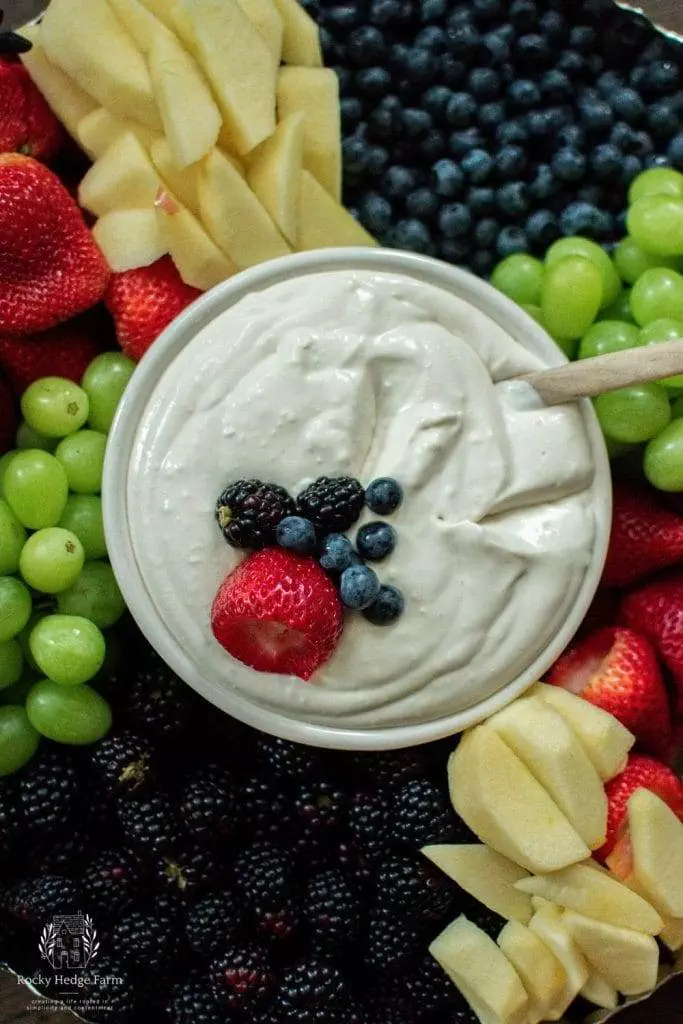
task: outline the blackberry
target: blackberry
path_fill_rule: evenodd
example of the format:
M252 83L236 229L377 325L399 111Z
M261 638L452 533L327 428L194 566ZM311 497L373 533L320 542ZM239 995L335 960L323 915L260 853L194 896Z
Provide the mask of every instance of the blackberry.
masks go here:
M448 801L439 787L427 778L407 780L394 794L392 813L394 820L395 838L399 843L418 848L428 843L449 842L453 837L455 830L454 816Z
M363 508L365 499L364 491L359 481L351 477L345 476L336 478L320 477L301 492L297 499L297 503L300 513L311 521L319 533L345 532L357 521Z
M217 999L222 1007L233 1013L250 1017L268 1002L275 985L275 977L268 952L264 948L254 944L231 944L211 963L209 971L212 986Z
M365 965L372 970L377 970L387 974L395 975L411 967L423 951L424 945L424 931L416 921L408 914L381 906L374 906L370 911L366 925L365 944Z
M415 1007L419 1007L421 1015L429 1019L441 1019L453 1022L470 1022L476 1024L478 1019L466 1002L455 985L434 958L428 953L416 968L407 974L404 982L406 991ZM460 1016L454 1015L460 1012Z
M112 947L125 957L134 969L155 974L166 971L177 963L182 947L181 934L175 922L165 914L141 910L132 910L118 920L112 930Z
M18 787L22 818L22 829L32 837L68 838L71 833L75 813L80 801L80 783L72 756L67 750L46 747L19 777Z
M244 924L244 910L235 893L230 888L208 894L188 911L185 922L185 930L188 943L195 952L204 957L211 957L222 947L227 946L236 936Z
M294 1023L303 1024L345 1024L349 1019L348 993L343 975L338 967L315 958L308 958L282 971L273 1008L274 1019L280 1024Z
M200 973L196 972L191 974L181 983L173 988L167 1008L167 1015L172 1024L225 1024L225 1015L214 994L207 985L206 980Z
M156 865L155 878L160 887L176 893L186 900L193 900L199 893L213 889L220 882L224 867L213 847L209 845L196 843L182 846L162 856Z
M316 952L331 956L341 955L351 947L357 938L361 914L360 896L343 873L337 869L330 869L321 872L309 879L304 904L306 919L312 938L312 945Z
M290 805L284 791L272 782L258 776L254 776L240 782L238 793L239 806L236 813L239 823L240 833L255 839L269 839L286 838L291 834Z
M392 854L380 862L376 872L376 897L380 905L404 911L420 921L441 921L453 904L453 891L445 876L433 868L422 855L405 854Z
M87 905L93 909L94 913L116 916L134 905L140 894L142 875L142 867L138 858L132 853L122 850L107 850L101 852L87 864L81 875L80 881Z
M15 845L23 817L18 785L16 777L11 776L0 778L0 847L5 848Z
M139 1020L135 993L136 987L130 974L121 964L98 958L95 964L80 975L78 995L74 994L73 988L68 990L69 1005L84 1018L96 1024L133 1024L133 1020ZM116 977L116 984L102 984L102 977ZM84 1004L79 1008L79 1000Z
M269 943L282 944L291 942L298 934L301 923L301 917L300 912L294 901L288 900L275 908L270 901L266 900L263 904L255 906L253 910L254 923L259 940Z
M124 835L132 847L146 853L163 853L174 847L179 841L181 833L181 825L175 808L169 797L164 792L156 792L147 797L143 796L120 800L118 804L118 816Z
M236 791L228 772L216 766L208 766L196 773L185 785L180 800L180 812L187 829L199 838L230 835L235 828Z
M256 841L245 847L237 857L234 864L234 872L239 894L253 907L259 906L277 908L287 904L296 888L295 866L290 852L267 841Z
M255 755L265 776L290 780L294 779L298 780L315 774L318 767L320 756L312 748L287 740L262 734L257 739L255 747Z
M148 742L135 734L128 732L108 737L98 743L89 752L90 765L104 787L112 794L123 794L137 791L145 787L151 779L152 762L152 749Z
M28 853L28 865L32 874L57 874L75 878L80 877L84 865L88 864L92 855L92 851L89 847L89 837L76 827L71 836L55 842L48 835L31 847Z
M31 926L40 925L56 914L76 913L80 908L81 900L81 891L76 882L63 876L46 875L38 878L26 880L18 884L9 894L8 907L10 914L14 919Z
M385 790L379 789L374 792L358 792L353 796L349 813L349 826L361 852L371 858L377 857L388 849L392 841L392 832L389 808L394 796Z
M172 671L156 653L150 652L146 665L134 679L129 692L128 711L136 729L154 740L170 741L179 737L187 727L192 705L192 691Z
M415 1024L416 1020L422 1019L419 1008L413 1003L402 982L395 978L375 974L368 984L368 991L362 1003L363 1019L364 1024ZM449 1020L448 1024L455 1024Z
M295 514L296 508L295 502L285 489L275 484L254 479L236 481L221 493L216 503L215 516L224 537L231 546L238 548L260 549L275 542L275 529L283 518Z
M319 782L305 782L299 786L295 794L294 806L300 823L305 835L326 835L342 826L347 819L348 807L348 798L344 791L332 783L323 780Z
M425 768L424 755L414 747L376 754L368 754L362 753L354 756L355 765L369 779L374 781L376 785L397 785L406 780L424 774Z

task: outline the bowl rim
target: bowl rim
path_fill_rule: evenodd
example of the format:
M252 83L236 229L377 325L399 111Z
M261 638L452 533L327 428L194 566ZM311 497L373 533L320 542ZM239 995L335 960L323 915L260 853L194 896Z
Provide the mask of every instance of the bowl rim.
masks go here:
M139 362L119 404L109 435L104 465L102 491L103 515L109 559L126 604L145 637L178 676L222 711L261 731L313 746L361 751L386 750L426 743L463 731L505 706L536 682L568 644L580 625L598 587L609 543L612 493L608 454L592 404L586 399L579 401L595 463L596 534L589 563L573 606L562 627L527 668L498 691L475 704L433 721L372 729L335 727L300 720L254 703L243 694L227 686L219 694L200 677L191 658L166 627L148 591L136 559L128 526L128 466L140 423L156 385L175 356L211 321L250 293L291 278L338 270L349 270L399 273L455 293L479 308L524 345L543 357L549 366L566 364L568 358L535 320L493 286L462 269L427 256L382 248L337 248L294 254L242 271L196 299L162 333Z

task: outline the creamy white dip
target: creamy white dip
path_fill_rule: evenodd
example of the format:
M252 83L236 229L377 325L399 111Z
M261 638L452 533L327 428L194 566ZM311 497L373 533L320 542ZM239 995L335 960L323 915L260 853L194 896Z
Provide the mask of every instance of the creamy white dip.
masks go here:
M134 549L146 586L167 626L197 664L252 701L295 718L329 726L370 728L431 721L470 706L499 690L531 664L561 626L580 588L594 542L593 463L582 416L576 407L540 408L529 388L504 380L542 365L485 313L444 291L400 275L336 270L281 283L239 301L196 335L159 380L140 425L128 476L128 504ZM347 614L343 637L333 657L309 681L257 672L234 660L211 636L210 611L216 589L242 556L225 543L214 520L215 498L228 483L244 476L277 482L295 493L320 474L356 476L365 484L377 476L394 476L406 491L403 504L391 520L399 535L395 552L377 568L381 579L399 587L407 600L404 614L392 627L373 627L358 613Z

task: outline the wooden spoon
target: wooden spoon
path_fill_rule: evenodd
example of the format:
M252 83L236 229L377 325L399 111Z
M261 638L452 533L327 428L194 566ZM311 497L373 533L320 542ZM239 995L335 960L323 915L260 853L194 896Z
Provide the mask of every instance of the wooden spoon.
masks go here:
M666 342L633 348L609 354L571 362L563 366L530 373L514 378L528 383L535 389L545 405L551 406L568 403L583 397L591 397L636 384L661 380L667 377L683 374L683 338Z

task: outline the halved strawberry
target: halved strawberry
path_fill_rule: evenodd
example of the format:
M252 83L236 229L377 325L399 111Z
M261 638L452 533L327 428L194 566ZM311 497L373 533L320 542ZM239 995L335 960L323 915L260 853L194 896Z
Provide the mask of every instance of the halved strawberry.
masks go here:
M683 562L683 517L665 506L654 491L629 482L616 482L613 488L614 500L610 543L602 580L604 586L623 586L637 581L660 570Z
M678 719L683 719L683 573L676 571L662 576L625 595L620 606L620 621L649 639L673 677L677 692L674 713Z
M334 585L315 559L278 548L266 548L245 559L223 582L214 600L211 615L212 630L216 639L233 657L258 671L294 675L306 681L329 658L337 646L343 627L343 609Z
M610 857L610 863L622 878L624 870L628 874L629 847L628 842L624 842L624 830L627 819L627 809L630 796L639 788L648 789L661 798L683 822L683 783L673 771L659 761L645 755L631 754L625 769L606 784L605 789L608 800L607 838L605 844L593 854L597 859L603 861L612 854L616 844L620 847L618 856Z

